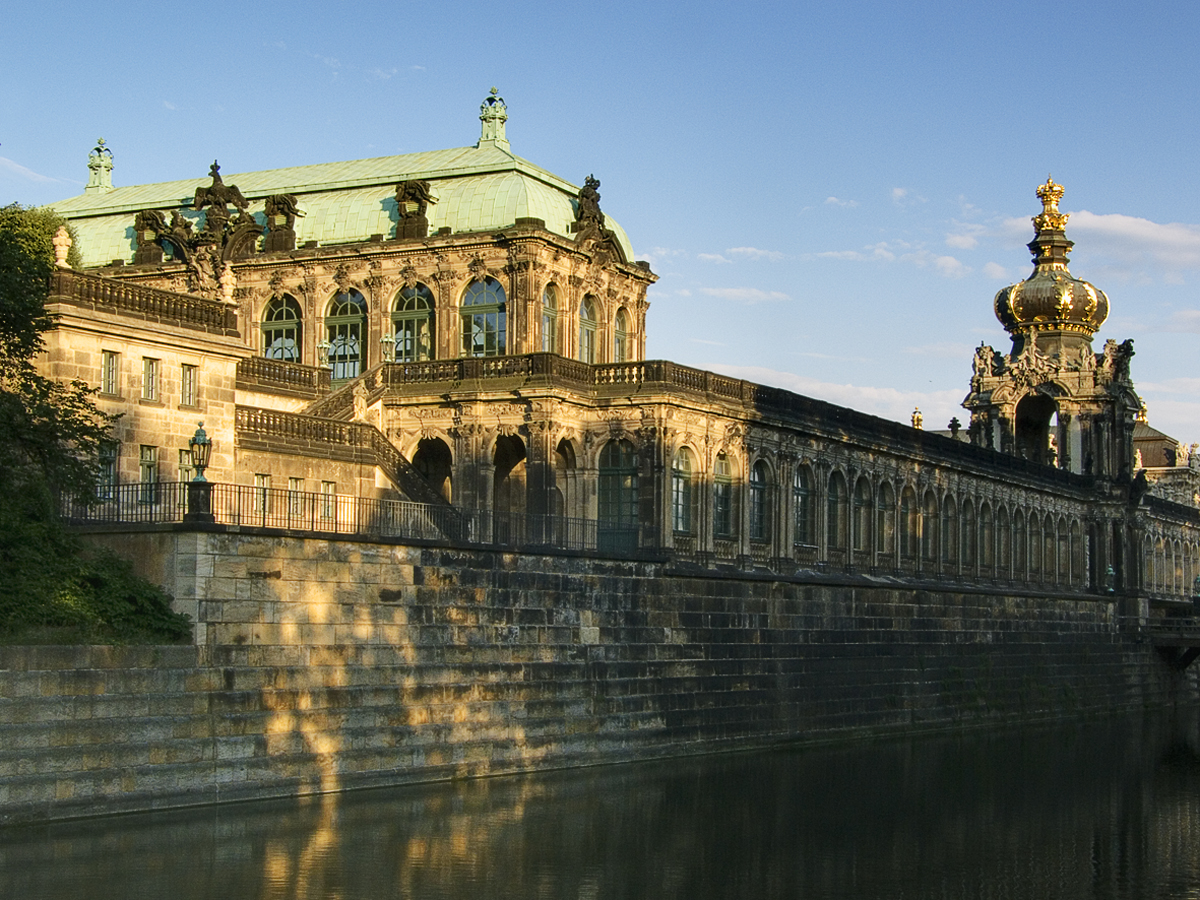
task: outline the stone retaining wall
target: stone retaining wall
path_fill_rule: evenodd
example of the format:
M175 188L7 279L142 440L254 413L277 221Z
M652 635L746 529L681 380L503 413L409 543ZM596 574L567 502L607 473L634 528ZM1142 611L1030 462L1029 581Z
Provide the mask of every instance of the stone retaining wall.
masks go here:
M685 572L654 563L305 539L253 534L160 531L110 536L198 620L198 647L0 647L0 821L10 822L760 746L775 742L1097 713L1194 697L1194 680L1176 675L1146 646L1118 629L1113 601L1083 596L1020 596L997 591L907 588L885 582L776 580L735 573Z

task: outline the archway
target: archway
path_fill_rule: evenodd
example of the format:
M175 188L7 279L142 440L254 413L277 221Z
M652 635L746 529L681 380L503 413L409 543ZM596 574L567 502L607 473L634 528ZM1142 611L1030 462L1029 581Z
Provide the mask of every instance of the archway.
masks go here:
M411 463L415 470L449 503L452 499L452 454L446 443L438 438L424 438L418 444Z
M1026 459L1043 464L1050 464L1055 461L1051 459L1050 448L1051 421L1057 411L1054 399L1044 394L1031 394L1018 402L1015 415L1015 431L1017 455Z
M502 436L497 439L494 452L493 500L495 539L500 543L519 543L523 537L526 493L526 449L523 441L518 436Z

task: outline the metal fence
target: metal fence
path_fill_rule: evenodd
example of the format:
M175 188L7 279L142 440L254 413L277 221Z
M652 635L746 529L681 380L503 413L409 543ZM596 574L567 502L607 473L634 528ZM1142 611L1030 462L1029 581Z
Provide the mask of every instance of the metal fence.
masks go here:
M598 552L608 555L633 555L649 545L638 528L613 528L593 520L551 515L459 508L448 505L374 499L338 494L314 493L244 485L206 483L198 488L196 483L162 482L106 487L98 498L88 503L70 499L63 501L62 513L71 524L139 524L208 521L228 525L284 529L322 535L352 535L408 539L445 540L510 548L553 548Z

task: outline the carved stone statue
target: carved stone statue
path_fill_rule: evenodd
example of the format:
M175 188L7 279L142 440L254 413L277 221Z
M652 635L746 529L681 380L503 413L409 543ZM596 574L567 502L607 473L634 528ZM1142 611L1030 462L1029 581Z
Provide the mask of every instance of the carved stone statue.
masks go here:
M1188 467L1194 469L1200 468L1200 443L1194 443L1190 445L1188 457Z
M263 248L264 252L292 251L296 246L295 219L305 214L298 208L296 196L290 194L268 196L265 200L265 215L268 229Z
M981 342L980 346L976 349L973 362L973 368L975 376L990 376L994 374L994 359L996 354L993 348L984 344Z
M218 162L214 160L210 170L212 185L196 189L193 206L197 210L207 208L205 231L217 235L223 232L230 218L228 204L232 203L239 211L245 211L249 205L236 185L225 185L220 175Z
M159 241L168 231L164 214L158 210L149 209L141 211L135 216L134 233L136 248L133 261L135 265L161 263L164 257L163 249Z
M1131 379L1130 372L1130 365L1131 359L1134 354L1133 339L1128 339L1117 345L1115 356L1114 380L1128 383Z
M354 414L354 419L358 421L365 421L367 412L367 391L362 381L357 382L352 390Z
M589 225L603 233L605 225L605 218L600 209L600 196L598 189L601 182L592 175L589 175L579 193L576 214L576 221L579 226L578 231L582 232L585 226Z
M396 234L397 239L423 239L428 236L428 221L426 213L429 206L438 202L432 195L430 182L426 180L409 180L397 185L395 197L397 205L398 219Z
M919 430L923 429L923 416L919 408L914 408L911 418L911 423L913 428Z

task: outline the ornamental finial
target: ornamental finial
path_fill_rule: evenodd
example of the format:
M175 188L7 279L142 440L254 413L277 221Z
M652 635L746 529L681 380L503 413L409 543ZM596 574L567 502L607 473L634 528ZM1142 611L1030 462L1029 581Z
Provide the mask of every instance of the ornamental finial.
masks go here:
M1063 231L1070 215L1059 212L1058 203L1064 195L1064 189L1062 185L1054 183L1049 174L1046 183L1037 187L1036 194L1043 205L1043 212L1032 219L1037 234L1046 231Z
M482 124L481 135L479 146L490 145L505 150L509 150L509 144L506 137L505 128L507 117L507 108L504 100L499 94L498 89L494 85L480 107L480 119Z
M111 171L113 167L113 153L106 145L105 139L100 137L88 157L89 180L85 188L85 193L106 193L113 190Z

